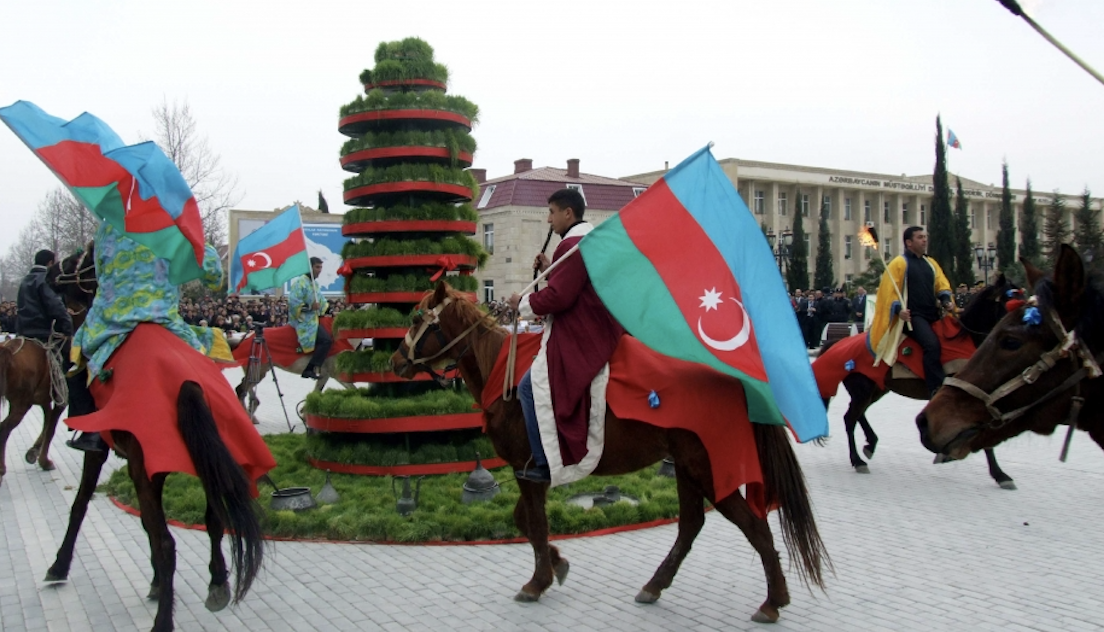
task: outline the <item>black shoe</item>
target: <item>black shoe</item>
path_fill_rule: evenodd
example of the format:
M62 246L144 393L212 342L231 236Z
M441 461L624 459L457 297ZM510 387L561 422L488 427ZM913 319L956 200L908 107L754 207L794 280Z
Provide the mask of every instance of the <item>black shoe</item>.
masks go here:
M108 445L101 436L99 432L82 432L76 438L66 441L66 445L71 448L85 452L104 452L108 450Z
M302 373L300 377L309 379L316 380L320 377L317 372L315 367L312 365L308 365L306 369Z
M548 466L533 466L535 467L519 470L515 470L514 474L517 479L529 481L530 482L547 484L551 482L550 471Z

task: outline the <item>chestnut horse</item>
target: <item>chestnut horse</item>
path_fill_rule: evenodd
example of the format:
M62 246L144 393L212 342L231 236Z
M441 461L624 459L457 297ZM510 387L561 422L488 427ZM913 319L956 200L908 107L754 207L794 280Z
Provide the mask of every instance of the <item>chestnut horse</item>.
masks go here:
M1104 364L1104 277L1099 273L1087 273L1080 256L1069 245L1063 245L1052 278L1044 278L1044 273L1024 261L1030 286L1034 288L1035 298L1005 316L954 380L950 379L915 419L924 445L936 453L958 458L980 449L991 447L1028 430L1049 436L1063 422L1088 432L1091 438L1104 449L1104 382L1099 365Z
M177 399L178 426L207 496L206 527L211 544L209 593L205 604L209 611L218 611L244 597L260 569L263 557L263 537L250 482L221 439L202 390L195 382L185 381ZM127 458L127 467L138 496L142 523L150 542L153 577L148 599L159 601L153 631L173 630L172 616L174 596L173 581L176 566L175 541L168 528L162 503L162 492L167 474L147 475L142 447L132 433L112 432L116 451ZM67 530L54 562L47 572L46 582L61 582L68 578L77 537L99 477L108 456L108 452L85 452L80 485L72 506ZM88 265L74 264L71 257L62 263L62 273L76 280L61 287L70 310L83 314L90 308L98 286L94 266L94 244L86 250ZM224 531L229 531L236 585L231 592L227 566L221 548Z
M604 452L594 475L618 475L640 470L668 456L674 458L679 499L679 532L673 547L654 575L635 598L640 603L654 603L669 586L704 522L703 500L708 500L723 516L738 526L761 557L767 580L767 598L751 618L759 622L777 622L780 609L789 603L790 597L768 521L755 515L739 490L724 498L715 498L709 455L697 435L687 430L667 429L617 417L607 409ZM455 364L476 401L481 401L483 388L502 388L485 382L509 336L495 321L471 302L442 282L421 301L408 336L391 360L395 374L405 378L441 365ZM778 504L785 543L795 558L798 576L823 588L822 566L831 566L816 526L804 478L784 427L771 425L752 424L769 505ZM536 560L533 576L514 597L519 601L537 601L554 580L564 583L570 564L549 541L549 526L545 508L548 485L518 479L521 495L514 512L515 525L533 546ZM523 469L532 456L519 402L515 398L508 402L500 400L484 412L487 431L497 454L516 469ZM412 347L418 357L408 362L407 353Z
M848 440L851 464L858 473L869 473L869 466L859 455L855 440L856 424L862 427L866 442L861 452L868 460L873 457L878 440L866 417L866 411L887 393L892 392L912 399L929 400L929 394L922 379L894 379L886 366L885 389L880 389L874 381L860 372L850 372L842 382L850 396L850 403L844 416L845 428ZM970 335L976 347L980 346L987 335L1005 315L1007 302L1019 294L1016 287L1000 274L994 282L975 295L965 307L959 319L963 330L961 335ZM985 451L990 475L1002 489L1016 490L1014 480L1000 468L992 448ZM820 350L821 355L834 343L829 343ZM825 398L826 408L831 398Z

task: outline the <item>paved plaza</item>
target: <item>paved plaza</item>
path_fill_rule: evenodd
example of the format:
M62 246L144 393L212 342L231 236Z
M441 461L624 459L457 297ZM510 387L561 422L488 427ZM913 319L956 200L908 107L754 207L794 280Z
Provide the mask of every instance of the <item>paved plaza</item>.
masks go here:
M823 536L835 566L826 594L806 592L789 572L793 602L774 629L817 631L933 630L1084 631L1104 629L1104 605L1099 597L1104 573L1104 507L1104 455L1082 432L1075 438L1068 464L1058 462L1061 437L1022 437L997 451L1000 462L1020 488L1004 492L987 476L984 457L938 466L919 444L912 420L921 405L892 395L875 405L868 416L882 438L868 476L851 471L841 419L847 395L830 406L833 436L827 447L798 446ZM552 587L539 604L516 604L511 598L531 574L532 554L528 545L430 547L276 542L269 545L264 571L243 603L215 615L204 610L209 542L203 532L177 529L176 623L179 630L632 630L744 630L771 628L748 621L767 591L759 560L738 530L713 511L674 584L656 605L638 605L632 600L669 550L677 530L674 525L609 536L568 540L559 544L573 566L566 585ZM144 599L151 577L147 540L139 522L97 493L87 515L68 584L45 585L42 580L61 540L80 472L80 455L64 446L68 433L60 430L51 452L58 469L42 473L21 459L42 425L38 412L30 414L8 442L8 472L0 489L0 630L142 630L151 627L155 606ZM262 432L286 431L270 380L263 383ZM310 384L283 372L279 377L292 415ZM110 468L123 464L113 456Z

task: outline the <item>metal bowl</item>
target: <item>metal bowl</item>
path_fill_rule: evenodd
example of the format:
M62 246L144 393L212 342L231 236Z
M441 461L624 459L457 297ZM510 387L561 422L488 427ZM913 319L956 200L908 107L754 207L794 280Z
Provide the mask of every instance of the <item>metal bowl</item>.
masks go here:
M270 508L275 511L286 510L301 511L317 507L315 500L311 497L311 491L309 487L288 487L290 488L279 489L271 493Z

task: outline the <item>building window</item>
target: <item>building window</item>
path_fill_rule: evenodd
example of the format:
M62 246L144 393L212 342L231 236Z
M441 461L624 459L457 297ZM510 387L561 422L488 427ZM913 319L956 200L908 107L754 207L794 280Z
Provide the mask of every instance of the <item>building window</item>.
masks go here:
M852 259L852 253L853 243L852 236L846 235L844 241L844 259Z
M920 211L919 222L921 226L926 226L926 209L925 205L920 205Z
M889 260L892 256L890 246L891 243L889 239L883 239L883 247L884 259Z
M991 231L992 227L992 209L987 209L986 214L986 229Z
M487 206L497 186L492 184L488 186L484 189L483 193L478 203L477 208L481 209Z
M846 287L850 290L850 289L853 284L854 274L849 273L845 275L845 283Z
M757 214L765 214L765 196L764 192L760 190L756 190L754 193L754 212Z
M864 203L864 222L870 223L872 221L871 210L871 204L869 200L865 200Z
M809 213L809 198L807 194L803 194L801 197L801 212L803 217L808 217Z
M908 204L902 204L902 224L908 227L909 223L909 215Z
M633 191L634 197L639 197L646 189L646 187L633 187Z
M968 207L969 211L969 216L970 228L972 229L976 228L976 212L973 207Z
M822 208L825 213L825 217L829 219L831 218L831 198L828 196L823 196L822 201Z
M851 198L845 198L844 215L844 220L849 222L852 218L852 207Z
M782 216L787 215L787 193L781 192L778 197L777 203L778 207L778 214Z
M884 204L883 212L884 218L884 222L888 224L891 220L890 213L890 204L887 200Z
M807 257L810 257L810 236L808 233L804 233L804 239L805 249Z
M494 281L489 279L484 281L483 285L484 295L484 302L489 304L494 301Z
M567 183L565 188L572 189L578 191L583 198L584 205L586 203L586 199L584 190L582 185L577 183Z
M483 245L486 252L493 255L494 249L494 228L493 223L489 224L483 224Z

